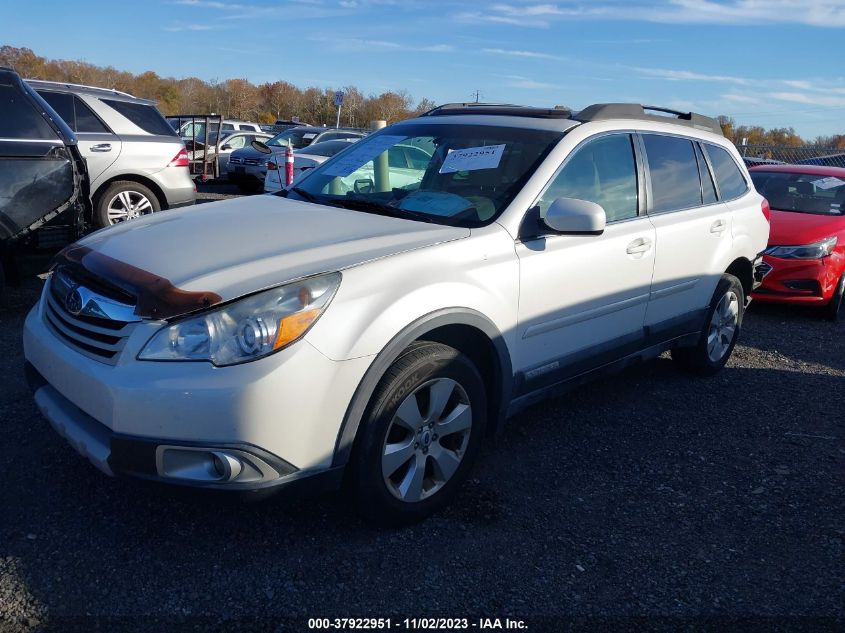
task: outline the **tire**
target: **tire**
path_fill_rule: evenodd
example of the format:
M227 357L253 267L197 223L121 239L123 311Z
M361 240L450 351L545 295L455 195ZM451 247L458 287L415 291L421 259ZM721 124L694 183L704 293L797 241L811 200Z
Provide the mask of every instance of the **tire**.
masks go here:
M838 281L837 287L829 303L825 308L825 315L828 320L835 322L845 319L845 272Z
M481 446L487 417L485 387L478 370L466 356L453 348L437 343L424 342L409 348L386 372L375 391L360 426L348 472L348 482L356 509L368 519L381 524L400 525L419 521L445 506L466 478ZM449 422L451 431L445 432L444 420Z
M0 258L0 297L2 297L4 293L5 287L5 276L4 263L1 256Z
M98 227L102 228L151 213L160 211L161 207L160 202L155 194L146 186L133 181L114 181L98 197L95 212L95 220ZM125 211L128 202L129 212Z
M237 185L239 190L244 194L249 194L258 192L260 188L260 184L251 182L238 182Z
M730 357L738 338L744 314L745 302L744 292L741 282L734 275L724 274L718 283L706 314L705 324L698 342L694 347L674 348L671 353L672 358L680 367L692 373L703 376L714 375L722 369Z

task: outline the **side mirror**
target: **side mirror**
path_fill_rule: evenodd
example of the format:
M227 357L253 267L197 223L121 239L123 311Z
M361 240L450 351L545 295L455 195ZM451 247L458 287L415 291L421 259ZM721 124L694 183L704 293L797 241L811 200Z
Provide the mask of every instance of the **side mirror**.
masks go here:
M230 144L225 144L221 146L220 150L223 151L227 151L232 149Z
M252 148L253 148L260 152L264 154L271 154L272 152L271 148L263 142L254 139L251 143Z
M606 213L602 206L593 202L572 198L561 197L554 200L542 221L545 226L556 233L565 234L580 234L595 235L600 234L604 231L606 224Z

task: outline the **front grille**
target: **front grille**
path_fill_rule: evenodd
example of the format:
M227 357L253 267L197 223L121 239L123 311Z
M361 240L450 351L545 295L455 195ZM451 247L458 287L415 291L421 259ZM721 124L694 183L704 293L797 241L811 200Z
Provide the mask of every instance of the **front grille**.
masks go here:
M230 156L229 160L229 164L234 164L239 165L243 164L243 159L239 157L234 156Z
M66 344L89 358L112 365L116 364L128 338L136 324L135 320L125 321L83 314L72 314L65 305L67 295L79 286L75 281L70 279L63 273L56 273L51 277L45 297L44 314L45 323L52 332ZM131 310L131 306L124 304L126 311Z
M261 159L251 159L247 158L242 160L242 164L249 166L257 166L261 164Z

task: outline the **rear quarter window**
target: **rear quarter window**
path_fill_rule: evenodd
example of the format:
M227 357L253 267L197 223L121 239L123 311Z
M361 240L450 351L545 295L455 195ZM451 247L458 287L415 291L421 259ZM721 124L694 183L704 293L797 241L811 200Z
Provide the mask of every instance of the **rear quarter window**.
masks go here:
M165 119L154 106L150 105L114 100L104 99L102 101L128 119L134 124L150 134L172 136L176 136L175 132Z
M711 163L721 199L728 200L736 198L744 194L748 189L748 185L738 166L727 150L718 146L710 144L703 144Z

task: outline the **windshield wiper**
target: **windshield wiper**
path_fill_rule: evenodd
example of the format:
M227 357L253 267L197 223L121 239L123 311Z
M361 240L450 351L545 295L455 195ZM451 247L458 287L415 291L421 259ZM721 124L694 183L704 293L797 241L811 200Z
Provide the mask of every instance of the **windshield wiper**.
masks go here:
M323 203L316 196L305 190L300 187L292 187L287 191L291 191L302 197L306 200L313 203Z
M347 208L396 218L416 220L429 223L437 223L431 216L425 213L407 210L396 207L391 203L374 201L361 198L348 197L331 200L331 203Z

